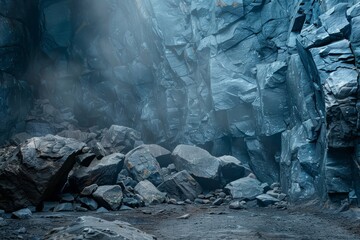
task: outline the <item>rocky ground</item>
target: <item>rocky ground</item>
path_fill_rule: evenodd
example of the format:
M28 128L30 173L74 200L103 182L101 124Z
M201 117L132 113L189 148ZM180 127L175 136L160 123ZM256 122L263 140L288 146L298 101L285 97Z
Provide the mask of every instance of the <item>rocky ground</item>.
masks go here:
M0 239L191 239L360 239L359 221L360 215L356 197L342 197L325 207L323 203L307 207L303 205L293 205L279 182L271 181L261 181L246 163L232 156L216 157L200 147L180 144L171 151L155 144L144 144L140 133L133 129L116 125L103 129L96 127L81 129L69 121L59 125L49 120L52 116L59 118L60 112L47 110L47 114L34 114L34 119L42 118L47 119L52 128L59 128L54 135L43 135L35 129L43 129L43 125L38 122L33 124L34 130L38 135L23 133L15 135L8 144L0 149Z
M244 210L234 210L224 206L215 207L194 205L176 205L162 204L133 210L102 213L90 212L86 213L78 212L56 213L34 213L32 219L22 220L8 219L5 226L0 227L0 239L42 239L51 238L47 234L54 228L72 225L76 218L82 216L92 216L110 221L119 220L128 222L135 227L152 235L159 239L305 239L360 239L360 212L353 210L340 214L324 212L307 207L283 209L268 208L251 208ZM147 239L145 238L129 238L133 239Z

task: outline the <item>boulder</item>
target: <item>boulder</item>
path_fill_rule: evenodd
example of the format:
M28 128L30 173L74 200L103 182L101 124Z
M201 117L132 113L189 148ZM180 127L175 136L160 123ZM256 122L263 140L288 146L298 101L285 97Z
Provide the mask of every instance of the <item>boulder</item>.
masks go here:
M219 180L220 172L220 161L205 150L195 146L185 145L178 145L174 150L172 154L174 161L174 163L178 171L187 170L200 184L203 188L207 189L211 189L219 187L220 183L220 178Z
M280 200L271 196L267 194L260 194L262 195L258 195L256 198L258 202L258 205L261 206L265 207L276 203L280 201Z
M69 139L57 136L49 135L43 137L37 137L30 139L6 156L0 161L0 208L10 211L31 205L36 206L51 196L57 191L59 191L65 182L68 174L74 165L76 156L80 153L85 144L77 141L73 139Z
M134 179L139 182L143 180L148 180L156 186L163 182L163 178L160 173L161 169L159 164L145 144L134 149L127 154L125 160L125 166Z
M141 134L135 130L127 127L115 125L112 125L105 133L102 139L101 138L101 143L104 148L107 152L107 154L115 153L117 152L126 154L128 152L138 146L142 144L141 138Z
M81 195L84 196L89 196L91 195L97 190L98 186L97 184L93 184L91 185L86 187L81 191Z
M89 152L87 153L85 153L80 155L76 157L76 161L79 165L83 166L88 167L95 158L96 156L96 154Z
M117 210L121 207L123 196L122 190L120 186L116 185L108 185L106 186L99 186L98 188L93 194L94 199L102 206L110 210Z
M45 237L47 239L127 239L148 240L152 240L156 239L156 238L133 227L128 223L116 220L112 222L108 221L102 219L89 216L84 216L79 218L66 228L56 228L50 231Z
M61 203L56 206L53 211L56 212L65 212L74 211L74 207L72 203L68 203L69 202L65 203Z
M105 157L100 160L95 160L87 167L82 166L76 169L70 174L69 179L69 183L72 188L79 192L83 190L87 186L94 184L100 185L112 185L116 183L117 177L123 166L125 157L122 153L115 153Z
M261 187L261 182L256 179L249 177L245 177L232 182L226 185L225 190L229 192L233 198L233 199L244 200L254 200L258 195L262 194L264 190L262 186Z
M198 182L185 170L181 171L172 175L161 184L157 187L160 191L165 192L172 198L174 198L178 200L184 200L189 199L193 201L202 191L202 189Z
M21 219L28 219L32 217L32 213L30 209L26 208L22 209L21 209L12 213L12 218Z
M151 181L145 180L140 182L135 186L134 190L140 195L144 198L145 203L150 204L159 204L165 201L166 193L161 192L150 182Z
M171 152L168 150L158 145L154 144L150 144L148 145L144 145L144 147L148 149L151 154L158 162L161 168L162 167L166 167L171 164L172 164Z
M93 211L97 209L98 207L98 205L96 201L88 197L80 197L79 199L78 197L78 202L82 204L80 205L88 209Z
M220 162L221 168L221 179L224 185L231 182L235 180L246 176L250 174L252 170L250 170L244 166L242 164L238 159L232 156L225 155L225 156L220 157L218 158Z

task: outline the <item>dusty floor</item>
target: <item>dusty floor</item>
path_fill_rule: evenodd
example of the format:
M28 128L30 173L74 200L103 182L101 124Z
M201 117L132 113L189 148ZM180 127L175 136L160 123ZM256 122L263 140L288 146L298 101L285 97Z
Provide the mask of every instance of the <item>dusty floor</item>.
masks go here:
M168 205L163 204L134 210L99 214L94 212L44 213L36 213L31 220L7 220L8 225L0 228L0 239L42 239L46 232L53 228L68 225L79 216L88 215L99 217L109 220L117 219L129 222L139 229L154 235L159 239L241 239L331 239L360 239L360 210L351 210L345 213L338 214L315 211L310 208L302 208L283 210L268 208L254 208L246 210L232 210L225 206L216 207L187 205L182 206ZM190 214L189 219L177 219L184 214ZM17 230L26 227L26 233L18 233Z

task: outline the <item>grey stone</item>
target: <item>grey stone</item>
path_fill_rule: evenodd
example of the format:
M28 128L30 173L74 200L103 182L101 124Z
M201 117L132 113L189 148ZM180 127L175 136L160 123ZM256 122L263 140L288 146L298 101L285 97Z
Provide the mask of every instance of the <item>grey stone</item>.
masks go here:
M249 177L245 177L232 182L225 186L225 190L229 192L231 195L233 199L246 200L251 200L255 199L258 195L262 194L264 191L263 187L261 187L261 183L256 179Z
M13 155L2 164L1 168L7 171L1 171L0 176L0 207L9 211L31 205L38 206L40 202L49 197L56 191L60 190L64 183L69 172L72 168L75 162L75 156L80 153L85 144L72 139L68 139L56 136L48 135L44 137L36 137L29 140L12 153Z
M61 203L56 206L53 211L56 212L66 212L73 211L75 210L73 204L71 203L66 202L68 203Z
M46 238L51 239L58 239L67 238L76 239L80 237L84 239L92 239L95 235L96 238L109 239L131 239L148 240L152 240L156 238L133 227L128 223L116 220L112 222L90 216L84 216L79 218L73 223L67 227L54 229L46 235Z
M79 168L75 168L72 173L71 172L68 179L70 186L74 187L78 191L84 190L84 187L89 186L93 184L102 185L112 185L116 183L117 177L122 168L124 164L125 156L120 153L115 153L105 157L100 160L94 160L88 167L80 166Z
M107 154L118 153L122 153L126 154L127 153L134 148L138 146L142 143L140 133L133 129L122 126L112 125L105 133L101 141L101 143L104 148L107 152Z
M169 196L178 200L187 200L185 199L193 200L197 197L196 196L202 192L202 189L198 182L185 170L179 172L172 175L161 184L158 187L159 191L166 192Z
M246 203L243 201L235 200L237 201L234 201L229 204L229 208L232 209L238 210L245 209L246 209Z
M97 184L93 184L91 185L86 187L81 191L81 195L85 196L89 196L91 195L97 190L98 186Z
M93 194L94 199L102 206L108 209L113 211L117 210L121 207L123 196L122 190L120 186L116 185L111 186L107 185L109 186L99 186L98 188Z
M77 155L76 161L79 165L83 166L88 167L95 158L96 156L96 154L92 153L86 153L82 154L78 156Z
M27 208L23 208L25 209L21 209L12 213L12 218L21 219L27 219L32 218L32 212Z
M220 181L219 177L220 173L220 161L216 158L211 155L205 150L194 146L186 145L178 145L174 150L172 154L174 159L174 163L178 171L187 170L200 184L203 188L208 189L216 188L220 185Z
M61 195L61 200L59 201L64 202L72 202L76 199L75 198L72 194L68 193L64 194Z
M236 158L232 156L223 156L218 158L220 162L221 168L221 178L224 185L231 182L235 180L246 176L250 174L252 172L247 168Z
M158 145L154 144L149 144L151 145L144 145L145 149L146 147L152 155L158 162L161 168L162 167L166 167L170 164L172 164L171 152L168 150Z
M160 192L150 181L146 180L139 182L135 187L134 189L137 193L143 197L144 201L148 204L159 204L165 201L166 193Z
M81 197L76 200L80 203L82 203L80 204L90 210L94 211L94 210L98 209L98 205L96 201L88 197Z
M136 148L129 152L126 156L124 165L131 174L135 180L140 181L144 180L148 180L156 186L163 182L163 178L160 173L161 171L160 166L156 159L145 145L143 145Z
M258 205L261 206L265 207L276 203L280 201L280 200L271 196L267 194L260 194L262 195L258 195L256 198L258 201Z

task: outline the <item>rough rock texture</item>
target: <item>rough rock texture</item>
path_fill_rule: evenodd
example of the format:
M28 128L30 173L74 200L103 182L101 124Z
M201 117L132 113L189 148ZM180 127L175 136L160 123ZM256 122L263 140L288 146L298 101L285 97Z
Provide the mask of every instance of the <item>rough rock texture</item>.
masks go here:
M93 194L94 199L102 206L109 210L118 210L121 206L123 198L122 188L120 186L116 185L107 185L105 186L99 186L95 192Z
M97 184L98 186L105 185L112 185L116 183L117 177L122 168L124 164L125 156L120 153L115 153L105 157L100 160L93 160L91 164L87 167L81 166L73 170L69 175L68 181L71 187L78 192L81 192L84 188L93 184Z
M18 148L7 154L1 155L0 162L0 208L9 211L28 206L37 206L40 202L53 194L60 189L66 180L67 175L75 164L75 158L81 151L85 144L77 141L73 139L69 139L51 135L44 137L36 137L29 140Z
M183 170L168 177L163 183L158 186L159 191L165 192L172 198L174 198L178 200L184 200L188 199L192 201L201 193L202 193L202 189L198 182L185 170Z
M225 190L227 190L231 195L234 199L245 200L252 200L256 198L256 197L264 192L264 188L258 180L250 177L245 177L232 182L227 185L226 184Z
M218 158L220 162L221 168L221 176L222 184L226 184L238 179L246 176L250 174L251 172L249 169L242 165L242 164L239 160L234 157L226 155Z
M336 194L346 194L355 189L360 197L358 139L359 132L358 69L360 62L360 3L356 0L238 0L234 1L222 0L145 0L141 1L53 0L24 1L18 0L5 0L0 2L0 80L0 141L7 139L12 133L45 134L71 129L75 122L83 127L121 125L140 131L145 142L159 143L170 150L179 144L199 145L215 156L232 155L245 162L263 183L280 182L292 201L305 200ZM55 125L49 123L49 118L24 120L31 101L29 83L34 87L32 92L36 97L49 99L59 116L67 116L71 121L61 121ZM101 142L107 151L103 156L116 151L127 151L126 146L134 147L139 136L131 135L126 145L120 144L123 135L111 132ZM108 143L117 145L113 150Z
M174 159L174 163L178 171L185 170L190 173L200 184L203 188L208 189L215 188L220 185L220 161L205 150L195 146L185 145L178 145L172 153Z
M136 181L148 180L156 186L163 182L163 177L160 172L160 166L155 157L146 145L142 145L129 152L126 156L124 165L126 168L134 178Z
M156 238L151 235L147 234L139 229L133 227L128 223L116 220L112 222L90 216L84 216L79 218L72 224L67 227L54 229L46 235L46 239L98 239L129 239L148 240L152 240Z
M165 201L166 193L162 192L159 191L150 181L146 180L140 182L135 186L134 190L141 196L142 196L146 204L159 204Z

